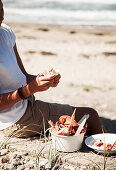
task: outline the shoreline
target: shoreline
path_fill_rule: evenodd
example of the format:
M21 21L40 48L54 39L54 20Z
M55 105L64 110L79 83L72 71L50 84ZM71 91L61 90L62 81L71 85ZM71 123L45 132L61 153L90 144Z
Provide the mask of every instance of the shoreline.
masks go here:
M99 29L104 30L116 30L116 24L115 26L111 25L113 26L105 25L69 25L63 24L65 25L61 24L63 25L59 24L49 24L45 23L47 24L36 23L30 22L31 23L27 22L25 23L23 22L9 21L6 21L2 23L11 24L23 25L27 25L27 26L31 24L32 27L32 25L35 26L41 26L46 27L44 26L52 27L57 28L55 27L62 28L72 28L76 29L76 28L84 30L89 30L98 29L101 30Z

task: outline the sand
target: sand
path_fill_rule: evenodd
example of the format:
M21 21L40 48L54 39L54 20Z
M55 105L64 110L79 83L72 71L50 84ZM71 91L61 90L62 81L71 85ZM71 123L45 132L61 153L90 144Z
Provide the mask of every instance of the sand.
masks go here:
M28 73L36 75L53 67L59 69L61 76L61 80L59 84L56 88L51 88L47 91L35 94L36 98L44 101L61 103L70 104L74 106L84 106L91 107L97 110L107 130L112 133L116 133L116 28L104 28L96 27L92 28L64 26L44 25L29 24L13 23L6 23L13 28L12 29L15 33L17 38L16 41L18 50L21 58L23 62L24 66ZM83 157L85 160L85 155L88 157L92 158L93 154L89 153L83 153L83 152L76 156ZM95 159L98 163L101 161L101 155L94 154L94 155ZM24 149L22 143L27 146L26 142L29 142L29 140L24 142L20 140L21 146L20 148ZM111 163L110 168L112 167L112 161L116 167L115 158L110 158ZM29 148L33 148L34 141L29 145ZM16 144L12 145L11 146L18 148ZM17 139L13 140L17 143ZM73 158L72 162L75 160Z

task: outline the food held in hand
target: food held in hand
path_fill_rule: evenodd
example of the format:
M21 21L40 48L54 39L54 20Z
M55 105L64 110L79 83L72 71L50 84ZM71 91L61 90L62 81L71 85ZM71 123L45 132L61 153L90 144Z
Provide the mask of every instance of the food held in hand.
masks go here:
M58 69L54 69L52 68L51 70L45 73L44 73L43 77L44 76L57 75L59 74L59 70Z
M52 69L50 73L57 75L59 74L59 70L57 69Z
M79 125L75 120L75 111L74 111L71 117L67 115L62 115L64 116L59 117L58 121L54 124L51 120L48 122L51 127L51 133L58 134L56 135L70 136L75 135L76 132L79 127ZM87 129L87 126L83 126L85 127L81 130L81 133L85 133Z

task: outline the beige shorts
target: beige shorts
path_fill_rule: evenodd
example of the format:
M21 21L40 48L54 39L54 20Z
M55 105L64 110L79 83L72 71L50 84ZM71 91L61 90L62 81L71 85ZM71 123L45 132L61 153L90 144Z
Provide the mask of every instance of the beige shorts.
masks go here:
M46 129L49 127L48 120L52 120L55 123L61 115L71 115L73 112L72 107L69 105L60 104L54 103L49 103L38 100L35 100L35 97L32 95L28 100L28 105L27 109L25 113L22 117L17 123L12 126L4 130L4 132L7 136L11 134L12 135L19 137L27 137L34 136L40 134Z

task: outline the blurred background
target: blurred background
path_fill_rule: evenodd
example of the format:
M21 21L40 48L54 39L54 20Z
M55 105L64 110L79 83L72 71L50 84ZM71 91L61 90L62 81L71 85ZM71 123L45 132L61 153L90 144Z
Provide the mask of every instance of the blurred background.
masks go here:
M21 0L3 0L4 4L5 12L5 21L7 21L14 22L12 21L21 22L25 22L29 23L29 22L33 23L46 24L70 25L77 25L96 26L94 25L103 26L116 26L116 0L63 0Z

